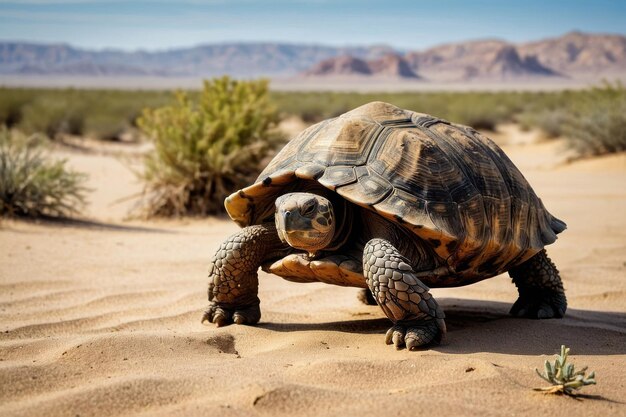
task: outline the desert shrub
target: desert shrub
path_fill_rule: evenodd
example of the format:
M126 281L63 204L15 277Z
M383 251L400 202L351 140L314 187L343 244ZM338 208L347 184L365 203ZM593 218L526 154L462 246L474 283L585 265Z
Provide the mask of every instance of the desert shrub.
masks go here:
M578 151L581 156L598 155L617 152L626 151L626 88L619 83L608 84L582 92L580 99L571 103L568 107L569 114L566 121L565 134L571 146Z
M267 81L238 81L224 77L204 82L204 88L197 101L193 100L185 92L179 92L174 102L161 108L145 110L137 123L147 136L153 140L155 149L145 160L145 169L142 177L145 182L145 206L148 215L178 216L187 214L202 215L224 212L223 201L230 193L251 183L261 171L261 162L274 148L280 138L273 130L278 120L276 109L269 101Z
M137 126L137 120L144 108L155 108L169 103L172 98L172 93L168 92L125 91L103 90L95 97L89 92L83 92L82 102L88 105L85 120L84 131L86 135L99 139L110 140L118 140L126 133L131 133L135 131Z
M56 138L59 134L68 134L79 135L83 133L87 106L79 100L76 100L75 93L71 90L65 95L43 95L37 97L23 108L21 120L18 126L20 130L28 134L42 133L52 139Z
M126 118L118 116L114 114L100 113L96 113L89 115L85 121L84 130L85 135L93 138L111 141L116 141L121 139L123 135L132 129L131 124Z
M32 100L34 95L36 94L34 90L16 89L0 88L0 125L3 125L9 128L16 126L21 120L24 107Z
M34 137L28 138L2 127L0 131L0 216L28 216L32 217L43 216L63 217L78 213L79 209L85 202L84 195L86 190L83 185L85 175L67 169L65 161L52 160L45 156L41 139Z
M456 100L452 99L446 109L440 111L445 115L444 117L452 122L470 126L477 129L491 130L495 130L496 125L506 119L505 111L502 107L494 106L491 100L481 100L481 98L475 98L471 96L465 96Z
M539 129L550 139L563 136L569 122L571 116L566 108L557 108L555 109L548 109L535 112L526 112L521 114L516 118L523 129L527 130L533 127Z
M168 91L91 90L61 89L34 89L4 88L0 87L0 125L18 128L27 134L42 133L52 138L64 134L87 135L97 139L118 140L124 133L136 131L136 121L144 108L161 106L171 101L172 93Z

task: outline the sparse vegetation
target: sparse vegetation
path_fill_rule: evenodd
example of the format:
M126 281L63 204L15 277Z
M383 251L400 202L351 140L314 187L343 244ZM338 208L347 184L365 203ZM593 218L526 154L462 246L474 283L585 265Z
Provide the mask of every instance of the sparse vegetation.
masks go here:
M0 88L0 125L3 125L9 128L16 126L21 121L25 105L26 106L31 101L36 94L34 90L16 89Z
M520 121L528 127L539 127L540 119L534 116L566 107L567 103L579 101L585 92L434 92L376 93L312 92L270 92L270 98L281 115L296 115L310 123L337 116L360 105L376 100L387 101L400 107L428 113L458 123L484 129L493 129L499 122ZM167 91L76 90L71 89L49 90L0 88L0 123L9 126L20 126L26 133L47 132L54 134L70 131L77 134L93 136L102 139L119 138L121 131L134 130L138 116L144 108L158 108L172 101L172 93ZM185 93L192 101L198 99L200 93L195 90ZM62 107L63 112L55 111Z
M524 128L536 127L542 130L549 138L564 136L581 157L626 151L626 88L620 83L613 84L607 83L601 86L582 91L553 93L537 99L533 104L528 106L517 118Z
M84 107L80 101L75 98L73 92L68 92L67 96L57 97L42 96L25 105L21 114L21 120L18 126L22 131L28 134L42 133L54 140L58 135L63 134L79 135L83 133L87 108Z
M533 128L537 128L541 130L547 139L553 139L562 136L569 118L569 113L563 108L554 108L556 109L544 110L536 113L528 111L519 115L517 119L522 127L526 130Z
M27 134L43 133L52 139L64 134L83 135L106 140L119 140L122 135L136 133L136 121L143 108L164 105L172 99L172 93L165 91L148 91L85 90L65 89L34 89L0 88L0 125L18 129Z
M606 84L602 87L594 88L583 93L579 100L569 103L570 116L565 121L564 135L569 139L572 146L583 156L598 155L626 151L626 88L620 84Z
M587 385L594 385L596 384L594 371L586 376L587 366L577 372L573 364L566 362L570 351L571 350L562 344L560 355L555 359L554 364L547 360L544 362L544 374L540 373L538 369L535 369L536 373L543 379L553 385L548 387L538 388L535 390L556 394L563 394L572 396L576 396L576 391Z
M41 216L64 217L77 213L85 201L84 175L67 169L65 161L51 160L46 157L42 148L41 138L33 137L26 137L20 134L10 131L6 128L0 128L0 216L22 216L37 217Z
M456 123L465 124L484 129L494 129L496 124L507 121L512 121L515 115L523 109L524 105L535 93L488 93L470 92L466 93L452 92L428 93L360 93L306 92L299 93L291 92L276 92L271 95L281 112L296 114L308 122L316 122L331 117L335 117L360 105L376 100L389 102L400 107L435 115Z
M268 101L274 104L280 116L296 115L310 123L337 116L364 103L376 100L386 101L407 109L429 113L456 123L469 125L479 129L494 129L498 123L517 122L526 128L537 128L543 130L547 137L565 137L581 156L587 156L626 150L626 89L620 84L606 84L596 88L577 91L537 92L421 92L387 93L311 92L270 92ZM171 91L143 91L0 88L0 125L19 129L27 134L43 133L52 138L67 134L81 135L108 140L118 140L124 137L138 138L137 119L145 108L155 109L169 104L174 98ZM201 93L197 91L189 91L184 94L192 102L198 101Z
M197 102L184 92L179 92L172 104L156 109L146 109L137 122L145 135L153 140L156 149L146 158L143 176L145 183L146 209L148 215L178 216L187 214L202 215L224 212L223 201L232 191L250 184L262 170L261 163L278 142L279 136L274 129L278 119L276 110L269 102L267 81L237 81L225 77L205 82L203 90Z

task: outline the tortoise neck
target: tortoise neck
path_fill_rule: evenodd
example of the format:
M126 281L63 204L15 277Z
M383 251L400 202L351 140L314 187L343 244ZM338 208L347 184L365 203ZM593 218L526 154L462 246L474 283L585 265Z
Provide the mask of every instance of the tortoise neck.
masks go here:
M331 202L333 206L335 222L335 231L333 239L330 243L323 251L334 251L344 246L350 237L354 223L354 214L355 208L352 206L343 198L334 193L324 190L326 191L325 195Z

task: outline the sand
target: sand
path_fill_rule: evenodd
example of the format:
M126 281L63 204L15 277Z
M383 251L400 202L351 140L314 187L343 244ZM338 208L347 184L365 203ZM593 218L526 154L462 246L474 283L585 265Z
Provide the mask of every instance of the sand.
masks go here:
M260 325L217 327L199 324L206 301L207 262L219 243L238 228L226 219L160 221L124 221L132 200L120 200L141 190L128 166L139 167L136 153L102 145L80 150L66 148L55 151L77 168L90 173L91 200L84 222L44 222L4 221L0 226L0 416L184 415L189 416L460 416L477 415L626 416L626 215L626 154L566 164L561 142L544 142L534 134L522 134L510 125L494 136L522 170L551 212L568 222L569 229L547 250L562 272L570 307L564 320L537 321L511 318L506 313L518 294L506 275L463 288L433 290L447 314L448 336L444 344L416 352L398 351L384 344L383 335L390 324L377 306L365 306L356 301L357 290L320 284L297 284L260 273L260 296L263 315ZM598 385L585 388L583 400L541 394L531 389L543 385L533 370L557 352L561 344L571 346L573 363L596 370Z

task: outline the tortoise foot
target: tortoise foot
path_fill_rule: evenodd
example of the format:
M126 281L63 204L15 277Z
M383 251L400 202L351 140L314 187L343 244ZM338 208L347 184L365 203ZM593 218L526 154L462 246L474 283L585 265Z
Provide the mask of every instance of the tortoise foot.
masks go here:
M431 320L418 323L404 324L396 324L387 331L386 336L386 344L390 345L393 344L397 349L401 349L406 346L407 350L417 350L417 348L433 343L439 343L442 338L442 332L440 327L435 320Z
M560 275L556 267L547 255L547 251L543 250L525 262L509 271L514 283L518 287L519 297L510 310L511 314L518 317L524 317L536 319L559 318L563 317L567 308L567 303Z
M562 318L567 308L567 302L564 293L544 288L526 288L520 292L520 296L510 309L510 314L517 317L523 317L535 319Z
M258 303L246 306L227 306L221 305L215 302L210 302L209 306L202 316L201 322L207 321L213 323L218 327L226 326L232 323L239 324L255 324L261 319L261 311Z

